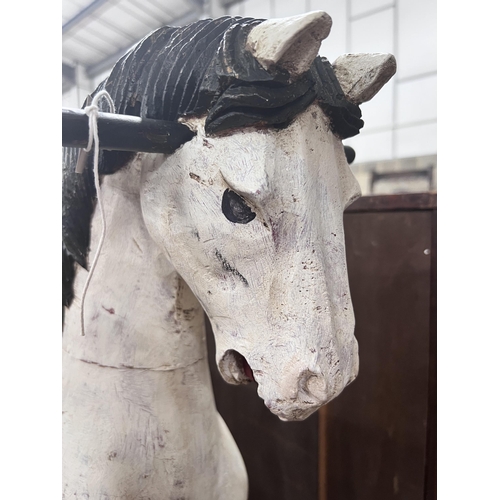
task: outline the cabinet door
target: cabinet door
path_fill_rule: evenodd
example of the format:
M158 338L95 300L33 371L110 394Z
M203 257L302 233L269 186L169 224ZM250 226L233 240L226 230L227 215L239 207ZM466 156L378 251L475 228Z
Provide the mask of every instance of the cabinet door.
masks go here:
M390 499L423 500L424 492L428 420L431 276L433 211L429 210L410 211L354 212L345 214L346 246L350 285L356 320L355 334L359 343L360 369L358 378L337 398L320 410L320 500L386 500Z

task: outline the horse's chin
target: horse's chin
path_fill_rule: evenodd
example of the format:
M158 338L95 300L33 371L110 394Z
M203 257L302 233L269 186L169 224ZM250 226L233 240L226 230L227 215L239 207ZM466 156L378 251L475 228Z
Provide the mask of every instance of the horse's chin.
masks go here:
M272 413L276 415L281 420L287 422L302 421L306 419L314 413L319 409L321 405L305 408L295 408L293 407L280 410L275 409L268 407Z

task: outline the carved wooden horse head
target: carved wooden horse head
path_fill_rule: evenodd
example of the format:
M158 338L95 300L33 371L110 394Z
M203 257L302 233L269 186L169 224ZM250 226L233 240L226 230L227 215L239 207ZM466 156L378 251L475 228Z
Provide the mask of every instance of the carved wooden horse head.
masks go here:
M145 229L201 303L212 323L216 341L218 366L225 381L238 384L254 379L267 406L283 420L302 420L340 393L358 374L358 352L346 266L342 211L361 193L346 161L342 140L358 133L363 124L358 104L371 99L396 71L392 55L346 55L332 64L317 55L321 41L329 34L332 19L322 11L291 18L267 21L236 18L200 21L184 28L162 28L147 37L118 62L104 85L112 96L118 113L167 120L180 120L197 134L171 155L145 154L132 161L129 153L102 152L100 171L106 175L128 168L128 190L139 196ZM87 193L93 194L90 180L73 177L74 152L67 155L64 193L69 202L65 210L63 253L67 270L66 304L71 304L73 261L85 265L93 205Z

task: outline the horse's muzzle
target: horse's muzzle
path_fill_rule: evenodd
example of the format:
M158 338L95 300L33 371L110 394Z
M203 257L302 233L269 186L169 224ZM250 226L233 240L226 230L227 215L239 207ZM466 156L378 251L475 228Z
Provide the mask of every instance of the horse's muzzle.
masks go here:
M265 402L270 411L276 415L282 420L287 421L301 421L308 417L334 397L334 395L329 395L328 384L325 378L319 373L305 368L300 374L295 382L295 386L289 386L288 390L283 391L288 395L285 397L266 397L266 392L265 387L259 387L259 394Z

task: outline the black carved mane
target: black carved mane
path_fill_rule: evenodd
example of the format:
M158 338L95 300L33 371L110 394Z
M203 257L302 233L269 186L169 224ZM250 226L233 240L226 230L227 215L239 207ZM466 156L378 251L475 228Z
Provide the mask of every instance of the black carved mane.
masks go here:
M173 121L182 116L206 116L205 129L207 134L215 135L231 129L248 126L264 126L285 127L314 101L318 103L330 119L332 131L344 139L358 134L363 124L359 107L347 101L330 64L325 58L316 57L309 71L293 82L287 71L279 69L265 70L251 54L245 50L246 39L251 29L264 20L225 17L215 20L205 19L183 27L162 27L148 35L117 62L108 78L98 86L93 95L105 87L114 101L117 113ZM63 148L63 306L69 306L73 298L73 282L76 263L86 268L90 234L90 223L95 204L95 191L91 168L86 167L83 175L74 173L79 150L72 148ZM112 174L127 164L135 154L130 152L102 151L100 155L99 172L104 175Z

